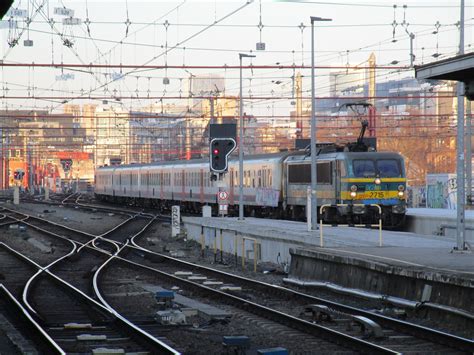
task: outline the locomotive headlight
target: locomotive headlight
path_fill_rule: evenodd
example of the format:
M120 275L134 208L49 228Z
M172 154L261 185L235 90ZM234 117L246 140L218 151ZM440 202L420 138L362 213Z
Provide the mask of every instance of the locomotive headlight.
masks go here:
M351 191L350 194L351 198L355 198L357 195L356 191Z
M398 191L398 195L401 199L404 195L404 191Z
M381 183L381 179L377 177L374 181L376 185L380 185Z
M350 188L350 189L352 192L356 192L357 190L357 185L352 185ZM352 197L352 194L351 195Z
M405 186L403 185L399 185L398 187L398 191L404 191L405 190Z

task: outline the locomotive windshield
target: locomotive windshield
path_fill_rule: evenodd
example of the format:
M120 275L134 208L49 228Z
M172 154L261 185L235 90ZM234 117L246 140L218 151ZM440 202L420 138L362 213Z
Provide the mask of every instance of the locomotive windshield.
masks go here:
M401 174L398 161L394 159L380 159L382 160L377 160L377 166L378 172L380 177L399 177L402 175Z
M354 175L356 177L375 177L376 174L375 163L373 160L365 160L359 159L353 161L353 165Z
M373 177L377 176L382 177L401 177L401 173L399 161L395 159L380 159L375 161L366 159L357 159L353 161L353 172L355 177Z

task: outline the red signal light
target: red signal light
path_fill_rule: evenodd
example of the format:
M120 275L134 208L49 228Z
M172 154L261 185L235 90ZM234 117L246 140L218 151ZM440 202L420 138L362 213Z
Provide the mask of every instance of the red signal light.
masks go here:
M219 150L218 149L214 149L213 152L214 155L218 155L219 154Z

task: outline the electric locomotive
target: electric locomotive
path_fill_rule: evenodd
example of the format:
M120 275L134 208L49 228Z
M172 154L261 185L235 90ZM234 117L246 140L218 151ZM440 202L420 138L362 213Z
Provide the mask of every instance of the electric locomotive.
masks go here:
M378 222L379 212L377 205L381 206L383 225L393 227L400 226L404 221L406 210L406 178L403 157L397 153L368 151L360 152L339 151L333 147L333 152L320 152L317 158L317 206L330 205L323 209L323 213L320 217L325 223L338 224L372 224ZM286 167L285 214L293 218L301 218L306 213L305 208L307 201L308 189L311 183L310 156L297 155L288 157L285 162Z

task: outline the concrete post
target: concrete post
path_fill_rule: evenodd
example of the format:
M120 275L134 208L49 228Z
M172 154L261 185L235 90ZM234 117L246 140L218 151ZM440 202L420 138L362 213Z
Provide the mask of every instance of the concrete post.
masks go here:
M14 205L19 205L20 201L19 186L15 186L14 188L13 195L13 201Z

